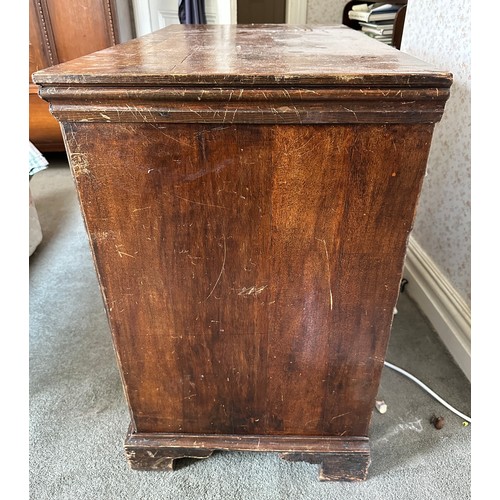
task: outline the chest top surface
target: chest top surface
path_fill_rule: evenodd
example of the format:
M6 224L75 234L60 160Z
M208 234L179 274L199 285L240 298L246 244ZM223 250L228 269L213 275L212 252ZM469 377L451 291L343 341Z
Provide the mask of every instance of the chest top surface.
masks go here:
M242 87L255 85L276 86L361 86L436 87L445 88L451 85L451 74L344 26L283 25L173 25L150 34L35 73L34 79L38 84L89 85L119 85L164 86L175 85L231 87Z

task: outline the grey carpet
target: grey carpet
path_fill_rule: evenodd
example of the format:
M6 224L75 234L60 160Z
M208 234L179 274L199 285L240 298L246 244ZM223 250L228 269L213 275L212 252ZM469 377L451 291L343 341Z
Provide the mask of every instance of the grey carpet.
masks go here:
M461 419L438 403L413 382L388 368L384 368L379 395L389 406L386 414L374 411L371 429L372 462L368 480L362 483L319 483L317 466L305 463L288 463L273 453L220 452L205 460L181 463L175 472L141 472L129 470L122 447L129 421L108 327L74 187L65 158L47 155L51 167L34 175L30 185L39 214L44 238L30 260L30 498L38 500L68 499L121 500L191 499L308 500L335 499L378 500L402 499L457 500L470 498L471 474L471 426L464 427ZM470 415L470 384L407 294L403 292L399 298L387 359L412 373L459 410ZM445 427L437 431L428 421L433 414L445 416Z

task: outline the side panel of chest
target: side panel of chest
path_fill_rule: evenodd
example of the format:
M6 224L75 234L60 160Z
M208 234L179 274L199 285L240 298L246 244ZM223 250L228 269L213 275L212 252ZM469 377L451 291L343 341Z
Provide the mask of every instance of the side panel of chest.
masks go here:
M405 250L425 169L433 125L253 125L64 123L64 134L101 285L135 432L258 435L367 436L399 287Z

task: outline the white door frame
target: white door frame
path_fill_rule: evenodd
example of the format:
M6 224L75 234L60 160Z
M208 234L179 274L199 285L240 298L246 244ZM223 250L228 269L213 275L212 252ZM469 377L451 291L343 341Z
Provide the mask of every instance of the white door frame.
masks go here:
M151 19L151 3L157 4L154 0L132 0L136 32L136 36L139 37L149 33L153 30ZM308 0L286 0L286 9L285 20L287 24L306 24L307 20L307 8ZM221 24L236 24L237 20L237 0L216 0L218 12L218 22Z
M307 10L308 0L286 0L286 15L285 20L287 24L307 24Z
M149 0L132 0L132 4L134 21L135 25L136 37L142 36L152 32L150 9L150 5Z

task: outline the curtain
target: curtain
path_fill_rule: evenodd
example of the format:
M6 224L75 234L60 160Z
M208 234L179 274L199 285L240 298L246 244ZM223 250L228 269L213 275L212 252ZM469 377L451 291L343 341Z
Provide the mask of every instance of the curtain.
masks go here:
M178 10L179 20L181 24L207 24L206 18L205 7L205 0L179 0L178 6Z

